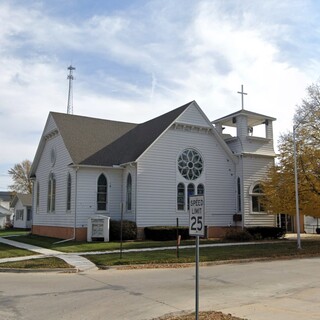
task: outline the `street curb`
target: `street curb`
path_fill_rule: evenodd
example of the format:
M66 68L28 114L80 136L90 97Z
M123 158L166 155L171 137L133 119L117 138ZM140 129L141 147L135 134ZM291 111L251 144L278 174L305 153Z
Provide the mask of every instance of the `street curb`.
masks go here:
M1 268L0 266L0 273L49 273L53 272L58 273L78 273L80 272L79 269L75 268L55 268L49 269L51 268L37 269L33 269L13 268Z

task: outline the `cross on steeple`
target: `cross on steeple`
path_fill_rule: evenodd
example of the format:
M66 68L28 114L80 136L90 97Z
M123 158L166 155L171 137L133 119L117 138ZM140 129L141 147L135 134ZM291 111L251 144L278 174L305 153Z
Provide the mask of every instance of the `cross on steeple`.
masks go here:
M244 92L243 89L243 85L241 85L241 91L240 92L238 91L237 93L241 94L242 109L243 111L244 107L244 97L243 96L248 94Z

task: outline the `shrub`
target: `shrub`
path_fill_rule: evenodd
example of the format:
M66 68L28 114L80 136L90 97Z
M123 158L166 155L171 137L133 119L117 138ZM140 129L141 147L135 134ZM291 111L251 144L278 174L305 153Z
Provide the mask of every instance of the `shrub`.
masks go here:
M127 220L123 220L122 223L122 240L135 240L137 236L137 227L135 222ZM110 220L110 232L109 236L111 241L118 240L120 240L121 226L121 221L117 220Z
M248 232L245 230L241 230L231 229L227 231L226 234L224 238L225 240L241 242L244 241L249 241L253 240L253 236Z
M252 227L245 229L256 239L276 239L281 238L285 235L286 231L284 229L277 227Z
M6 222L4 228L7 229L12 229L13 228L13 224L10 222Z
M177 228L172 226L157 226L153 227L148 227L144 228L145 238L149 240L159 241L163 241L176 240L177 238ZM187 227L179 227L178 230L179 235L181 235L181 239L188 239L190 238L189 233L189 228Z

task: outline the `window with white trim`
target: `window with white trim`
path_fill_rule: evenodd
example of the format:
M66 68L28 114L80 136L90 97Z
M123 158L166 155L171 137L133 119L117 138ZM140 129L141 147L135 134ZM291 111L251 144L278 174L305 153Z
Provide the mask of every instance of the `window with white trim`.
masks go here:
M187 205L189 211L190 203L189 205L190 200L190 196L194 195L195 193L195 187L193 183L189 183L191 184L188 184L187 191L187 195L188 195L187 200L187 202L188 200Z
M107 179L105 175L103 174L101 174L98 179L97 186L97 210L100 211L106 211L107 209Z
M36 189L36 212L40 211L39 210L40 194L40 186L39 182L37 182Z
M69 211L71 210L71 192L72 182L71 175L72 174L68 173L67 184L67 204L66 208L68 212Z
M179 183L177 187L177 210L182 211L186 210L185 209L185 185L183 183Z
M18 209L20 210L16 210L15 218L16 222L18 220L23 220L24 218L24 210L22 209Z
M237 198L238 212L241 212L241 181L239 176L237 179Z
M204 185L203 184L199 184L197 187L197 195L204 195Z
M126 194L126 207L127 211L131 211L132 209L132 177L130 173L129 173L127 177Z
M263 206L262 201L264 195L262 187L263 186L259 183L257 183L252 189L250 196L251 196L251 211L254 213L258 213L265 212L265 210Z
M55 211L55 207L56 189L56 179L54 173L50 173L49 177L48 186L48 192L47 207L47 211L49 212L53 212Z

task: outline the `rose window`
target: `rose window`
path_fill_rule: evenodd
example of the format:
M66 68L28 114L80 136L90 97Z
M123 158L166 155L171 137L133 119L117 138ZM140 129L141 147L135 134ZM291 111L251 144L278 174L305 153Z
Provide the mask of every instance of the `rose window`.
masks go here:
M201 174L203 170L203 162L202 158L198 152L196 150L192 149L185 149L180 155L178 159L178 167L179 171L184 178L188 180L194 180L198 178Z

